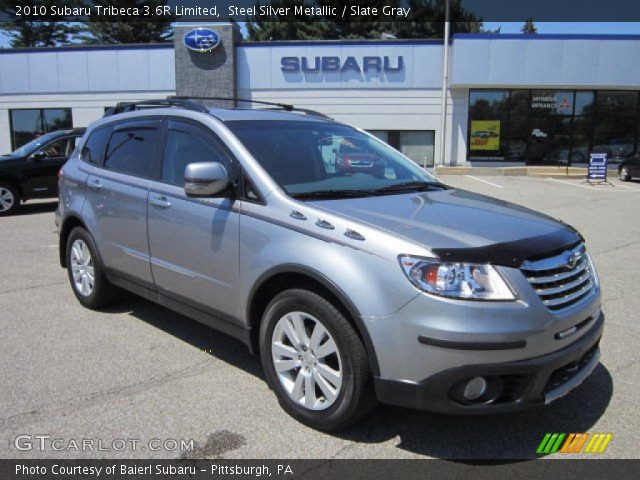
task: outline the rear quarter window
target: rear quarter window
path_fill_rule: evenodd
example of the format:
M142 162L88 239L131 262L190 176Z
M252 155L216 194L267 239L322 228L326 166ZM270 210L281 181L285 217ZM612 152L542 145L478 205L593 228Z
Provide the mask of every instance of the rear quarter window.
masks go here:
M91 132L81 151L80 158L86 162L98 166L102 165L107 142L112 129L111 126L107 126L95 130Z

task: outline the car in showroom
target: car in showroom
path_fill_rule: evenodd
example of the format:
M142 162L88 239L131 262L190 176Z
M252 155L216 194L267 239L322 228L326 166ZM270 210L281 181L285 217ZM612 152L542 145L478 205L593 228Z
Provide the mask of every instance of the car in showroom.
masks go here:
M640 154L634 154L621 161L618 167L618 173L620 180L625 181L629 181L636 177L640 177Z
M272 109L210 108L185 97L118 105L91 126L60 174L60 199L55 219L59 235L59 258L78 302L94 310L119 300L122 288L204 323L240 340L260 356L266 380L284 410L302 423L321 430L340 429L369 413L377 402L455 414L499 413L546 405L574 390L599 364L599 343L604 327L599 279L583 238L572 226L529 209L443 184L405 156L366 131L282 104ZM366 170L346 176L330 169L334 151L326 145L357 144L361 152L384 160L384 176Z
M0 156L0 216L12 214L18 210L21 202L33 199L54 198L58 197L58 173L63 164L67 161L79 140L85 132L84 128L54 131L40 136L22 146L11 153Z

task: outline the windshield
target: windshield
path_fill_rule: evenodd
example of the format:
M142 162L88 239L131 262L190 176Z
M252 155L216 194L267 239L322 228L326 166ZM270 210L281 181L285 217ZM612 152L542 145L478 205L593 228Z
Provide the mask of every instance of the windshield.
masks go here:
M415 163L384 143L349 126L331 123L298 121L238 121L226 122L228 126L275 181L292 197L309 198L316 196L364 196L389 194L431 188L445 188Z
M29 155L60 135L60 132L53 132L46 134L42 135L29 142L12 152L11 155L18 156L25 156Z

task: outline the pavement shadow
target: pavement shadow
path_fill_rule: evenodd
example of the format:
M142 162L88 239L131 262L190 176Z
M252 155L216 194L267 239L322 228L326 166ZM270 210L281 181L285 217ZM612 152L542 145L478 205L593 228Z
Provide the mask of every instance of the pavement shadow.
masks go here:
M27 203L20 204L20 207L15 214L15 216L29 215L34 214L55 212L58 204L57 200L53 201L47 202Z
M128 314L157 328L231 365L264 380L264 376L259 358L251 354L246 345L235 338L218 331L192 319L130 293L124 291L122 301L102 311L106 313Z
M546 432L588 432L605 412L613 393L612 376L604 365L600 364L586 381L574 391L550 405L522 412L482 416L448 415L381 405L368 417L351 427L328 435L359 443L377 444L398 438L397 448L421 455L451 460L464 463L508 462L540 458L535 451ZM252 354L242 342L177 313L131 294L126 293L120 303L103 311L107 313L127 313L233 366L264 380L260 359Z

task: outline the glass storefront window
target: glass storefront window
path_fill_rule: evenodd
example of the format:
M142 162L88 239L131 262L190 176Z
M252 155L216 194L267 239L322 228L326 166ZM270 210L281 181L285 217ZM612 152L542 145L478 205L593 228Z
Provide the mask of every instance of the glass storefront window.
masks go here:
M20 109L16 110L10 110L11 126L11 134L12 146L14 150L34 139L46 133L63 129L72 128L72 118L71 109Z
M580 90L522 89L518 90L471 90L469 95L468 151L467 158L471 161L522 161L532 164L549 164L586 163L591 152L608 153L610 161L616 162L640 150L640 91L602 91Z
M637 130L635 126L637 122L638 92L616 91L612 92L600 91L596 94L593 134L593 152L607 153L610 161L619 161L634 153L635 149Z
M405 130L368 130L371 134L393 147L418 164L421 165L433 166L434 162L434 153L435 131L431 130L417 130L413 131Z
M470 103L469 107L472 117L476 119L493 119L497 117L506 117L509 113L509 90L502 90L500 91L472 91L470 94Z

